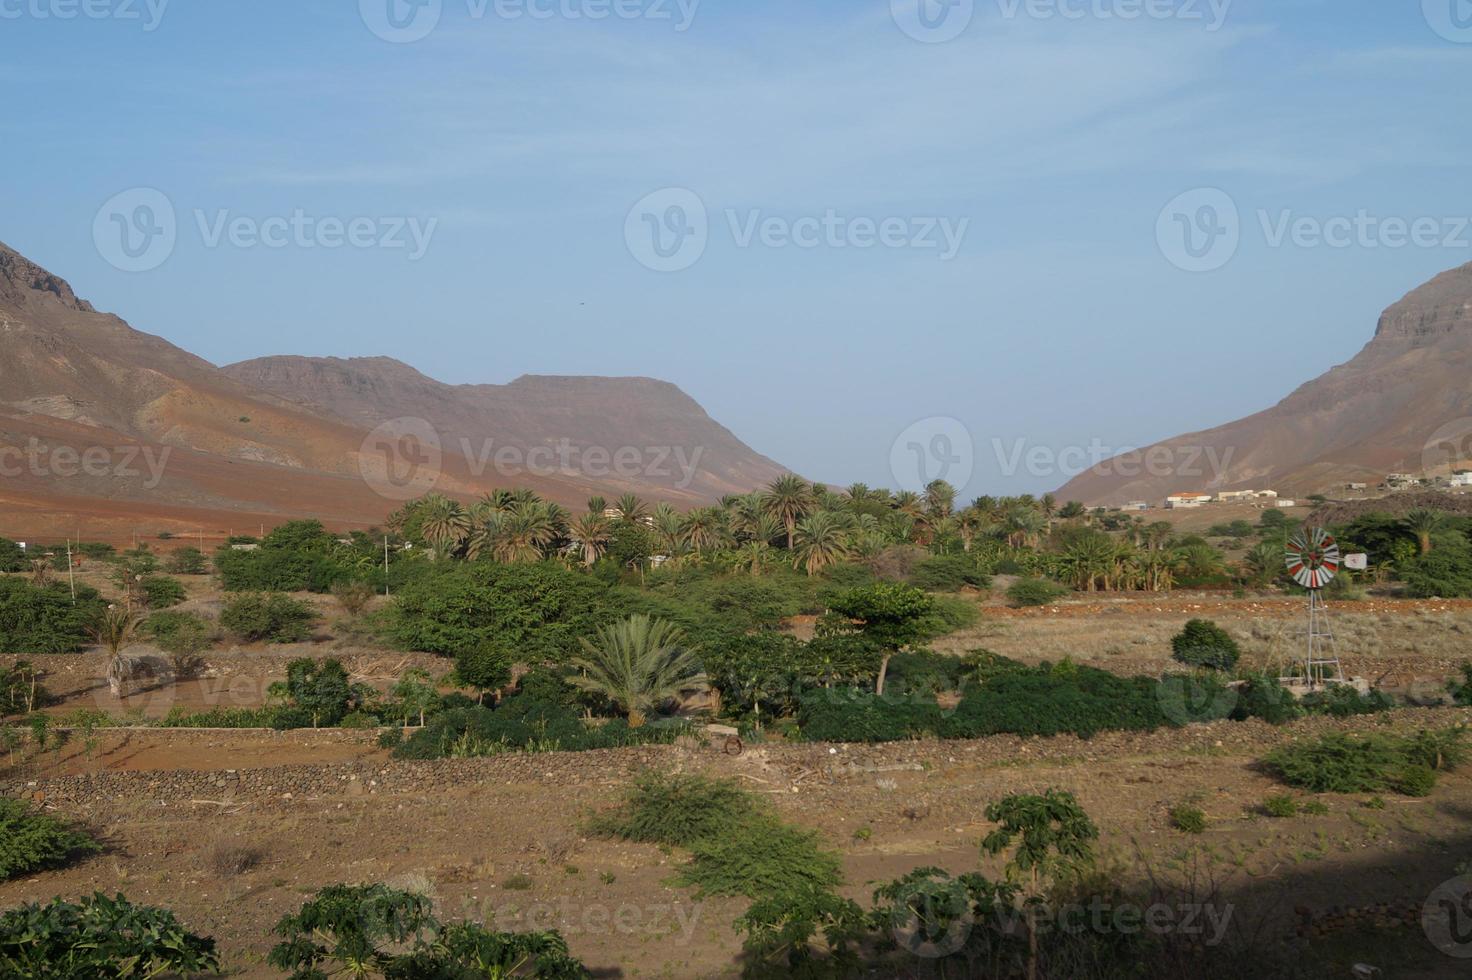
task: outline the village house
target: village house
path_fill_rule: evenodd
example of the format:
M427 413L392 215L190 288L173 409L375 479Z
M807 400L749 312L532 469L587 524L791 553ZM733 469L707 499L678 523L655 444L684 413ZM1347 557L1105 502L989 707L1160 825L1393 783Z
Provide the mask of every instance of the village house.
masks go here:
M1199 507L1213 499L1210 494L1191 492L1187 492L1168 496L1165 501L1166 509L1178 509Z

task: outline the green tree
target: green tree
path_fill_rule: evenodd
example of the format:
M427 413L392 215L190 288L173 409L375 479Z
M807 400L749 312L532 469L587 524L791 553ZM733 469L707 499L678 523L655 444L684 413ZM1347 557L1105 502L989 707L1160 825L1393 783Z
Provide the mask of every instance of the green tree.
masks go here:
M417 716L421 727L425 724L425 715L436 709L441 700L439 693L428 672L421 668L411 668L403 673L391 691L392 696L396 698L405 726L411 717Z
M785 529L787 546L790 551L793 547L798 522L813 508L814 495L812 487L804 480L794 474L785 474L772 482L762 494L762 511L782 524Z
M1427 555L1434 549L1433 535L1445 528L1448 521L1445 513L1428 509L1418 509L1406 514L1405 527L1416 539L1422 556Z
M303 713L313 728L334 726L364 701L367 693L366 689L351 683L345 667L337 659L317 660L302 658L291 661L288 665L286 681L271 685L271 693L286 700L290 706Z
M908 584L881 582L839 592L829 599L830 617L825 625L825 632L843 632L846 628L854 631L883 652L876 681L876 694L883 695L889 664L894 654L925 637L926 629L925 621L936 609L935 600L922 591ZM832 616L842 617L847 623L834 622Z
M832 512L818 511L797 523L795 538L789 547L795 542L794 561L795 566L804 570L811 577L832 566L848 559L851 555L846 523Z
M488 639L462 651L456 659L455 675L460 684L475 689L478 695L478 701L483 701L486 693L503 689L512 679L512 656L501 646Z
M649 713L677 697L705 689L707 680L694 651L685 644L683 631L669 622L639 614L600 629L593 641L582 639L583 655L572 659L571 664L583 672L567 678L575 687L604 696L627 715L631 727L643 726Z
M985 811L985 818L999 825L982 840L982 854L995 856L1013 850L1006 867L1009 880L1027 879L1029 903L1041 900L1045 881L1071 875L1088 868L1094 861L1094 843L1099 837L1098 829L1070 792L1050 789L1041 795L1016 794L990 804ZM1028 978L1036 979L1038 954L1036 923L1033 916L1027 918L1029 934Z

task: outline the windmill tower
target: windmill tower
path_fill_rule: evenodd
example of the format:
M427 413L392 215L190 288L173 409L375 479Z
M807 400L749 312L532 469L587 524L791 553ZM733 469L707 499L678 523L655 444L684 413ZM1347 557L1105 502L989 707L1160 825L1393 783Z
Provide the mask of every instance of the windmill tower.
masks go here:
M1346 683L1338 655L1337 645L1329 622L1327 605L1322 598L1322 591L1336 576L1341 564L1340 548L1334 538L1324 528L1314 528L1297 533L1288 544L1285 555L1287 568L1293 579L1308 590L1309 608L1306 654L1299 664L1302 670L1302 677L1282 680L1307 684L1310 691L1323 689L1331 684Z

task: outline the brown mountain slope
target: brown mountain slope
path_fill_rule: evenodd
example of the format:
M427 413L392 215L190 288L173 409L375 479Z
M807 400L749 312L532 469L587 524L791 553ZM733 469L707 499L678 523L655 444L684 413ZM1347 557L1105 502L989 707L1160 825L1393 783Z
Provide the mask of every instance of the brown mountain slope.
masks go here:
M282 356L241 362L222 369L233 378L333 419L370 429L403 417L423 420L435 429L445 455L465 458L472 470L484 467L512 478L520 469L545 475L554 470L606 478L621 488L693 494L705 500L766 484L785 470L750 450L674 384L645 378L523 376L506 385L447 385L426 376L408 365L389 358L313 358Z
M1058 491L1058 497L1103 505L1143 499L1155 503L1173 492L1264 488L1304 495L1346 482L1379 482L1390 472L1446 471L1455 460L1435 446L1454 444L1466 448L1472 428L1472 268L1471 264L1442 274L1406 296L1383 314L1373 339L1355 358L1301 387L1271 409L1218 428L1184 435L1103 463L1073 479Z
M377 524L403 499L376 477L404 444L387 444L369 431L388 420L417 416L443 428L444 452L430 472L435 490L470 497L499 486L522 485L567 504L628 491L688 506L755 487L782 470L745 446L673 385L640 379L527 378L505 386L447 387L386 358L339 362L290 358L268 359L224 371L160 338L143 333L78 298L67 283L0 243L0 535L46 535L89 528L100 537L135 528L224 530L312 515L341 526ZM581 454L541 461L529 449L565 443ZM602 465L582 466L593 447L606 447L611 457ZM492 454L508 445L521 450L520 466ZM637 448L636 458L617 466L611 454L626 446Z

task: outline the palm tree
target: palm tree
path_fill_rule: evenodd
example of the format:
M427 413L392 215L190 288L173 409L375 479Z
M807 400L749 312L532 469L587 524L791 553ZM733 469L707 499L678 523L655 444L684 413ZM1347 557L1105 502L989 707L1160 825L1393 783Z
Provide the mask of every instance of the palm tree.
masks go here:
M682 518L669 503L660 503L655 508L650 523L660 546L666 554L674 554L682 540Z
M604 516L601 508L579 517L570 527L569 536L573 545L581 552L584 567L591 567L604 555L611 537L611 523Z
M636 495L632 493L624 493L614 506L619 512L619 520L628 523L638 523L644 521L649 512L646 504Z
M947 517L953 512L956 495L956 490L946 481L937 479L929 483L925 488L925 504L930 517L937 519Z
M705 689L708 683L693 648L686 646L682 629L667 621L638 614L600 629L593 641L581 639L584 655L570 660L583 673L568 677L569 682L580 689L603 695L627 715L631 727L642 727L650 713L672 700Z
M95 642L107 650L110 657L105 677L113 697L121 698L123 683L132 673L132 659L123 656L121 651L131 643L135 635L138 623L136 616L128 609L109 605L95 627L90 631Z
M680 533L682 538L694 551L699 552L718 546L725 538L723 512L715 508L699 508L688 513L683 520Z
M814 498L812 489L804 480L792 474L786 474L772 481L762 497L764 511L782 523L786 531L788 550L793 549L797 524L812 507Z
M764 540L750 540L740 546L737 550L741 566L749 569L750 573L753 577L760 576L762 569L769 559L772 547Z
M589 513L602 516L607 508L607 502L605 498L601 496L593 496L588 500L587 507Z
M459 503L443 496L433 495L424 499L425 516L421 526L421 534L428 543L445 554L454 554L471 534L471 520Z
M803 568L810 577L828 567L847 559L853 551L848 541L846 524L831 512L819 511L804 519L796 528L794 567Z
M1446 524L1446 517L1444 513L1427 509L1417 509L1406 515L1405 522L1406 528L1417 537L1421 555L1429 554L1433 549L1432 535L1442 529Z

